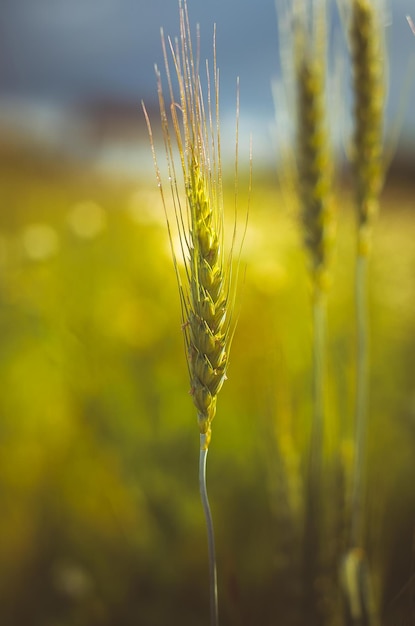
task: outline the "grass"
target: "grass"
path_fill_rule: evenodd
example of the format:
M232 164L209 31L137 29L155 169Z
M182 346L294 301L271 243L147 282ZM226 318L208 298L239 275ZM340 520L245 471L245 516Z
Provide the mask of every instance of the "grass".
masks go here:
M5 624L118 625L142 624L155 626L176 620L184 624L205 624L207 611L205 538L194 470L198 454L191 422L191 403L185 392L187 377L179 321L173 333L171 318L181 319L161 205L149 182L120 183L87 178L74 170L56 172L52 164L41 173L36 165L13 168L3 158L2 204L19 208L1 213L2 256L1 267L1 373L0 488L2 503L0 561L0 606ZM282 202L273 184L266 179L253 189L250 227L242 256L247 265L243 307L233 348L229 382L221 392L221 410L227 419L215 420L215 443L210 462L210 486L217 529L222 619L227 624L253 624L300 623L295 548L302 456L309 436L311 340L309 281L293 202ZM412 188L395 188L392 183L386 188L373 251L370 296L373 341L368 462L367 545L381 599L382 623L393 626L411 617L411 586L398 595L413 575L411 548L415 507L413 488L415 434L413 385L414 349L415 255L413 247ZM354 213L345 191L345 208L339 216L339 238L333 264L333 284L329 303L330 334L329 369L337 374L329 386L329 433L342 436L341 460L347 467L353 427L348 400L353 382L353 332L351 328L354 243ZM90 199L103 208L106 227L91 239L82 239L71 230L67 219L76 203ZM37 262L21 248L23 230L36 222L52 226L60 243L53 256ZM233 192L225 187L225 198Z

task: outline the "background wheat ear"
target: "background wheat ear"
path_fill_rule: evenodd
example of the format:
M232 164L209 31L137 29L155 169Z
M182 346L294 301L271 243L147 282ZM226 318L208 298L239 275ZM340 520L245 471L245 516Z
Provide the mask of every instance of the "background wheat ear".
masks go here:
M326 291L328 284L328 263L333 234L332 176L325 103L325 84L324 57L304 43L298 42L296 53L297 117L297 175L300 192L301 214L305 245L308 251L314 296L318 298L320 292Z
M380 194L384 179L383 138L385 95L385 68L383 30L381 22L381 12L378 4L372 0L353 0L351 4L350 27L350 47L352 60L354 107L354 130L352 159L355 181L355 189L358 220L358 254L364 256L368 255L370 234L373 220L378 211Z
M238 261L234 262L236 225L232 228L229 249L225 252L225 222L223 201L219 114L219 73L216 63L216 38L214 30L213 51L213 78L207 61L204 80L200 75L199 42L200 33L197 28L197 48L194 54L186 2L179 3L180 21L180 39L173 42L162 37L166 76L170 103L166 104L160 71L156 68L161 119L174 217L170 219L168 205L163 191L162 178L157 162L149 117L144 109L152 147L156 173L165 211L181 303L182 325L190 383L190 394L197 411L200 439L199 485L207 525L210 569L211 624L218 624L217 576L213 526L206 488L206 457L211 437L212 422L216 413L217 396L226 378L230 347L235 327L234 305ZM235 181L237 179L238 123L239 105L237 101ZM173 228L175 228L179 242L179 258L174 245ZM174 68L174 74L170 70L170 61Z

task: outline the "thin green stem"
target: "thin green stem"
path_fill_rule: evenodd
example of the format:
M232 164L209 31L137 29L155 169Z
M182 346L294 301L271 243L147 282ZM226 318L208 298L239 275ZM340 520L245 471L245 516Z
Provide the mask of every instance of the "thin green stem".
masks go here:
M350 542L352 546L362 546L362 529L364 482L364 462L366 443L368 390L368 316L367 293L367 267L368 261L367 256L358 253L356 265L355 285L356 329L357 334L356 375L355 433L355 447L352 483L351 518L351 529Z
M324 377L325 330L325 298L320 289L316 285L313 301L313 420L311 434L310 468L311 478L314 489L318 490L321 480L323 445L324 415L324 388L325 384Z
M210 602L211 626L218 626L219 622L218 617L218 601L216 557L214 531L213 522L207 493L206 474L206 468L207 454L208 450L205 443L206 436L201 433L200 438L199 475L199 484L200 494L204 512L206 524L208 541L209 569L210 591Z
M369 360L368 339L369 333L367 279L368 256L359 251L357 255L355 281L355 302L357 342L356 351L355 448L353 473L352 478L351 511L350 546L343 564L343 581L347 602L347 626L378 626L379 622L376 606L373 596L370 571L369 565L363 549L363 504L365 489L365 464L368 412L368 392Z
M304 608L312 623L318 623L321 619L319 600L316 596L315 587L319 572L321 551L322 493L323 440L324 424L324 394L325 376L324 372L325 352L325 297L318 285L315 284L312 304L313 326L313 379L312 383L313 403L313 415L311 429L308 465L305 510L304 551L304 576L305 584Z

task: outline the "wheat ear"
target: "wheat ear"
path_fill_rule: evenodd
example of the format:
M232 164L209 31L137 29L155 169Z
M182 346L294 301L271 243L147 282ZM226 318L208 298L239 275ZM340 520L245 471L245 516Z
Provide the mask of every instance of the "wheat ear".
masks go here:
M368 257L372 222L378 211L380 194L384 178L383 155L383 135L385 88L384 49L380 12L375 6L374 0L352 0L350 35L353 75L354 113L354 137L352 158L355 178L358 219L358 255Z
M304 563L305 609L311 620L321 621L319 601L315 596L315 586L318 575L321 555L320 537L322 520L322 504L321 500L324 417L326 308L326 296L328 268L328 254L332 236L331 181L330 154L327 135L325 105L325 53L324 38L325 15L320 13L311 30L306 24L306 14L296 22L295 43L295 64L297 95L297 167L304 241L309 257L312 282L313 340L313 410L305 500Z
M216 46L214 33L213 84L211 80L208 62L206 68L205 90L199 71L199 28L197 32L197 51L194 55L186 2L179 3L180 19L180 41L166 41L162 33L162 41L170 105L166 106L160 72L156 69L161 117L174 215L174 223L170 221L159 168L157 164L150 122L144 108L151 141L158 182L162 194L181 303L182 325L190 382L190 393L197 411L200 439L199 478L200 492L207 526L210 572L211 623L216 626L218 622L217 575L213 526L206 486L206 458L211 436L211 426L216 412L217 396L226 378L230 347L235 327L234 312L236 278L233 274L236 224L232 232L229 250L225 253L225 235L220 146L219 102L219 73L216 63ZM176 255L172 233L175 226L179 237L182 269ZM175 163L175 149L178 153L184 190L181 194ZM168 48L174 67L174 72L178 87L178 97L176 98L169 63ZM236 154L238 150L238 126L239 106L237 102ZM236 155L235 176L236 181L238 159Z
M373 626L378 621L370 587L369 571L362 548L363 540L364 460L367 434L369 356L368 339L369 331L367 293L368 287L368 259L370 255L370 241L373 220L378 211L380 194L384 176L383 155L383 132L385 89L385 80L382 30L379 11L372 0L351 0L350 40L353 76L354 114L354 137L352 158L355 184L357 215L357 251L355 275L355 307L357 338L356 355L355 439L355 448L352 481L350 547L343 563L343 579L349 622L354 625Z
M297 163L301 205L301 213L304 231L304 241L309 254L313 288L314 292L325 292L328 285L328 260L333 237L332 195L331 191L332 175L330 152L327 132L327 119L325 107L325 64L324 49L320 39L319 46L308 40L305 27L298 24L297 42L295 53L296 67L297 103Z

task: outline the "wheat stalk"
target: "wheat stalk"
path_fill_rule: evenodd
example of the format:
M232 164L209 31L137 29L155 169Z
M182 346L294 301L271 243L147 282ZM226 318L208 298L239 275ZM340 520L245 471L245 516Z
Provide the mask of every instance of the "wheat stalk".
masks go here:
M378 210L380 193L383 182L383 115L385 91L384 86L384 67L381 34L380 16L372 0L353 0L352 7L350 33L353 72L354 114L355 129L354 134L353 159L358 223L357 228L356 301L357 338L357 381L355 423L356 428L354 478L352 502L353 517L351 535L351 543L358 546L361 541L362 525L361 499L362 493L363 456L365 447L367 419L368 350L367 263L370 252L370 238L372 222Z
M200 73L199 44L200 34L197 28L197 50L194 54L186 2L179 2L180 22L180 39L173 43L170 38L166 41L162 31L162 43L170 104L166 104L160 71L156 68L161 118L174 216L173 225L170 219L160 171L157 162L151 126L144 106L144 112L148 126L159 187L161 191L180 296L183 332L190 383L190 393L197 411L200 438L199 483L208 534L210 573L211 623L215 626L218 622L217 576L213 526L206 486L206 458L211 436L211 427L216 411L217 397L227 376L230 349L235 328L234 310L238 263L234 263L236 234L236 215L229 248L225 253L225 232L220 141L219 102L219 72L216 62L216 38L214 30L213 51L213 85L209 65L206 61L205 88ZM238 173L238 138L239 96L237 96L235 186ZM173 236L174 223L178 233L182 268L175 252ZM184 190L182 194L176 169L175 148L178 154ZM178 87L178 98L175 94L169 60L169 50ZM235 187L235 213L237 195Z
M328 284L328 260L332 237L332 213L330 151L327 134L327 123L325 107L325 23L324 4L318 10L313 6L310 16L304 5L295 17L294 39L295 45L294 58L297 110L297 132L296 149L297 173L305 247L308 252L312 285L313 339L313 417L311 427L307 481L305 495L304 562L304 591L305 611L312 623L321 621L320 599L316 590L316 581L319 575L321 554L321 534L323 519L321 502L324 424L326 307L326 292Z
M354 463L352 480L350 548L343 561L343 585L346 597L348 620L350 624L367 626L376 624L378 620L371 592L369 571L363 549L363 520L364 466L367 432L369 357L368 338L369 332L367 295L368 287L368 259L370 255L370 243L373 220L378 211L380 194L384 177L383 154L383 127L385 92L385 79L382 31L380 13L373 0L351 0L350 41L353 76L354 114L354 136L352 160L354 173L357 214L357 252L355 276L355 306L357 337L356 366L355 441Z

